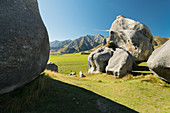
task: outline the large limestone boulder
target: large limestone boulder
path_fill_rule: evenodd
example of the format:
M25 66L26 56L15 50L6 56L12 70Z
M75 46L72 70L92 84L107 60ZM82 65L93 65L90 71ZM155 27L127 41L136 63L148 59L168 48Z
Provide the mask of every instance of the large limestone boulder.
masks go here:
M17 88L20 87L33 80L45 69L49 56L49 41L47 32L45 27L40 16L40 14L38 8L37 0L1 0L0 3L0 58L0 94L6 93L12 91Z
M90 54L88 58L88 65L89 69L88 73L95 73L104 72L105 70L106 65L107 67L108 61L111 57L112 56L114 51L110 48L106 47L101 47L99 48Z
M170 49L169 51L170 45L170 40L169 40L160 47L155 50L149 58L147 62L147 64L149 68L154 74L158 76L162 79L166 81L170 82Z
M130 72L131 72L133 64L133 57L126 51L122 49L118 48L116 48L116 50L111 58L110 58L107 66L106 69L107 74L112 74L118 77L122 77L129 73Z
M151 43L153 39L153 37L149 29L146 25L141 23L128 18L123 17L125 16L120 15L119 16L118 15L116 19L112 24L112 25L110 29L110 31L115 31L130 30L134 30L139 32L145 36L150 39Z
M114 42L117 46L124 49L128 51L136 58L135 61L142 61L147 60L153 51L153 47L152 42L153 38L151 33L147 26L139 22L126 18L122 16L118 16L116 20L113 23L110 29L110 35L109 40Z

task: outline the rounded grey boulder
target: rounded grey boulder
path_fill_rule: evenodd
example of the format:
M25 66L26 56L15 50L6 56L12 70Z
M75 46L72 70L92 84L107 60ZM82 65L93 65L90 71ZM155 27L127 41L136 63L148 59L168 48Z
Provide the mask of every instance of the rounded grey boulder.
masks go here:
M122 49L118 48L116 48L116 51L115 51L113 56L110 58L107 66L106 69L107 74L112 74L118 77L122 77L129 73L130 72L131 72L133 64L133 57L126 51Z
M53 71L58 72L58 67L55 63L49 62L48 61L46 68L48 70L49 70Z
M45 68L49 57L49 41L47 31L43 23L39 12L37 0L1 0L0 3L0 58L0 94L6 93L11 91L28 83L35 79Z
M102 46L104 47L101 47L91 53L88 58L88 65L89 69L88 73L95 73L104 72L105 70L106 65L107 67L108 61L111 57L112 56L114 51L110 48L106 47Z
M170 82L170 49L169 51L170 45L170 40L169 40L160 47L155 50L154 51L150 57L149 58L147 62L147 64L150 70L156 75L162 79L166 81Z
M151 33L148 27L145 25L139 22L126 18L122 16L118 16L116 20L113 23L110 29L110 35L109 40L114 42L117 46L126 50L134 56L136 62L137 61L142 61L147 60L153 51L153 47L152 42L153 38Z
M129 30L133 30L139 32L145 36L150 39L151 43L153 39L153 37L149 29L146 25L141 23L137 21L135 21L131 19L125 17L121 15L120 15L116 17L118 18L113 22L111 27L110 30L111 31L116 31Z

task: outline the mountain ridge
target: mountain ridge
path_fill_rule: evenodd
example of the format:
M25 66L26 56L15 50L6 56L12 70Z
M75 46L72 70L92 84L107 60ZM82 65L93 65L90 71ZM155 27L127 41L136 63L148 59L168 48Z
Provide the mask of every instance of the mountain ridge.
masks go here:
M54 50L59 53L72 53L84 51L89 50L101 44L103 40L105 37L99 34L95 34L97 35L88 35L82 36L72 41L68 40L71 42L67 43L64 43L62 42L66 42L64 41L60 41L56 40L56 44L55 46L55 43L54 43L55 41L51 42L50 41L50 46L51 50ZM60 46L59 48L58 43L62 43L63 43L63 44L61 44L62 46L61 48ZM57 48L56 46L57 45Z

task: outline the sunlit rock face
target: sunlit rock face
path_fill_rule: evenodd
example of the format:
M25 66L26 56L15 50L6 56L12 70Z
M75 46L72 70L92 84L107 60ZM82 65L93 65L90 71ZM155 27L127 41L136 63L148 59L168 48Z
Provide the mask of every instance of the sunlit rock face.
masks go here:
M129 52L127 52L127 51L123 49L117 48L114 53L113 55L109 60L108 64L106 68L106 73L108 74L112 74L120 78L124 76L128 73L131 72L133 64L133 58Z
M49 57L49 41L47 32L45 27L40 16L37 0L1 0L0 3L0 58L0 94L6 93L14 90L15 89L24 85L35 79L45 68Z
M135 59L135 61L142 61L147 60L153 51L153 47L152 42L153 38L151 33L148 27L145 25L139 22L126 18L122 16L117 16L117 18L113 23L110 29L110 35L109 40L114 42L117 46L126 50L130 52Z
M162 79L166 81L170 82L170 49L169 51L170 45L170 40L169 40L160 47L153 51L152 55L149 58L147 62L147 64L149 68L154 74L158 76Z
M88 66L89 70L88 73L94 73L105 72L105 69L107 65L109 60L112 56L114 52L114 50L110 48L106 47L101 47L91 53L88 58Z

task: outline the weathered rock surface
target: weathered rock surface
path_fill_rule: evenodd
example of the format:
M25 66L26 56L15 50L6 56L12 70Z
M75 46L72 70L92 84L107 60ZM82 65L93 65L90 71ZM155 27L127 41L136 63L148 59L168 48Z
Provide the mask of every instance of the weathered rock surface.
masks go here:
M105 46L98 49L90 54L88 58L89 73L107 72L108 74L112 74L119 77L123 77L124 76L132 70L133 63L134 64L135 64L139 62L148 60L149 57L152 53L154 49L153 50L152 40L153 42L153 37L148 27L145 25L139 22L126 18L122 16L117 16L117 18L113 23L110 29L110 37L105 37L103 40L102 45ZM112 50L110 51L106 51L110 49Z
M141 23L128 18L123 17L125 16L120 15L116 17L118 18L113 22L111 27L110 30L111 31L115 31L119 32L117 31L128 30L132 30L137 31L144 35L145 36L150 39L151 43L153 39L153 37L148 27L145 25Z
M114 51L110 48L106 47L101 47L99 48L90 54L88 58L88 65L89 69L88 73L95 73L104 72L105 70L106 65L107 67L108 61L113 54Z
M133 64L133 57L126 51L122 49L118 48L117 48L112 57L110 58L107 66L106 69L107 74L112 74L118 77L122 77L129 73L130 72L131 72Z
M114 42L117 46L122 48L128 51L136 58L135 61L140 61L147 60L153 51L153 47L152 42L153 38L151 33L147 26L139 22L126 18L122 16L118 16L116 20L113 23L110 29L110 36L109 40Z
M49 62L48 61L46 68L48 70L49 70L53 71L58 72L58 67L55 63Z
M0 3L0 58L0 94L6 93L12 91L17 88L22 86L36 78L45 68L49 57L49 44L48 35L45 27L40 16L38 8L37 0L1 0Z
M149 68L154 74L158 76L162 79L166 81L170 82L170 49L169 51L170 45L170 40L169 40L160 47L155 50L149 58L147 62Z

